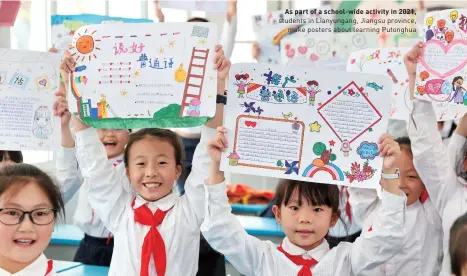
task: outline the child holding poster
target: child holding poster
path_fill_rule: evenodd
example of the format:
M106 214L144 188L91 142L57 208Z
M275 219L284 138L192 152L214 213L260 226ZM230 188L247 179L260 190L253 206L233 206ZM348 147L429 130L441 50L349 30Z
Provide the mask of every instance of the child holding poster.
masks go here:
M432 201L423 197L425 190L425 186L416 171L413 162L413 156L411 148L411 142L408 137L402 137L395 140L399 145L401 149L401 155L396 166L401 167L399 187L407 196L407 210L406 214L407 218L406 228L408 237L403 249L392 258L384 264L368 271L368 275L412 275L416 276L431 275L439 275L442 256L442 230L441 219ZM365 189L349 187L350 200L356 219L362 222L363 226L364 232L371 232L374 219L378 209L382 202L378 197L376 189Z
M86 184L81 190L83 179L76 159L75 144L70 128L70 121L71 115L69 111L61 117L62 135L62 147L58 153L56 162L57 174L65 202L71 199L78 190L80 190L74 218L74 222L85 234L85 235L79 246L73 261L91 265L110 266L114 244L114 239L111 232L107 229L101 220L95 213L88 200L88 189ZM116 166L123 163L123 154L125 146L129 139L130 130L112 129L99 129L98 132L101 143L105 146L108 162ZM61 73L66 81L68 80L70 73L74 72L76 63L74 59L70 55L68 51L65 51L65 56L61 65ZM67 101L63 98L64 94L61 93L57 95L63 97L55 104L67 105Z
M365 233L353 243L341 243L330 251L326 238L329 229L335 225L339 217L339 191L338 186L293 180L282 180L276 191L276 204L273 209L276 219L281 225L287 237L278 246L269 241L263 241L248 235L232 213L228 201L224 179L224 173L219 170L222 152L228 148L224 128L218 128L218 135L208 143L208 150L211 157L211 172L209 182L206 187L207 197L205 219L201 228L203 234L213 248L224 254L232 265L242 274L271 276L276 275L358 275L363 271L386 262L401 249L405 241L405 211L406 197L399 188L398 176L394 176L400 152L399 145L388 135L382 136L379 141L379 153L384 158L383 173L383 201L371 233Z
M451 275L451 263L449 251L449 237L450 229L456 219L467 211L467 205L464 203L467 199L467 191L465 187L467 183L466 170L466 149L465 145L467 140L467 118L464 116L452 137L448 149L444 145L437 127L436 116L431 102L415 99L409 127L409 135L412 142L412 148L414 159L414 165L426 187L431 199L435 206L437 211L441 217L444 235L443 242L443 249L444 257L442 267L441 275ZM405 56L405 62L410 80L410 88L412 94L415 88L416 68L424 45L420 42Z
M204 189L202 185L195 185L206 178L209 159L204 148L208 139L214 136L214 131L209 129L220 125L222 121L222 105L218 105L215 116L208 122L203 130L202 140L195 153L194 166L187 182L187 193L180 198L172 192L174 183L182 172L184 152L179 137L170 130L158 129L143 129L131 135L124 154L124 165L116 168L108 164L105 150L98 138L97 132L80 121L76 122L76 132L77 156L88 190L89 201L98 216L115 237L115 248L110 268L109 275L196 275L198 263L200 227L204 214ZM217 46L214 62L214 69L218 71L219 94L223 96L226 77L231 63L226 59L220 46ZM132 187L127 190L129 182Z

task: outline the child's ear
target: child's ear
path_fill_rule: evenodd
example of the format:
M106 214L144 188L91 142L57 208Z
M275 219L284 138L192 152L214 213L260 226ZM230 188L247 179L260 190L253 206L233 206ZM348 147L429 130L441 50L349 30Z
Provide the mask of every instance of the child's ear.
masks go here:
M130 174L128 166L125 170L127 178L130 179Z
M272 210L273 213L277 222L280 224L281 222L281 218L280 209L277 205L273 205Z
M330 228L334 227L337 223L340 217L340 213L341 213L339 209L337 212L337 214L333 214L330 225Z
M183 171L182 165L177 165L176 168L176 180L178 180L181 175Z

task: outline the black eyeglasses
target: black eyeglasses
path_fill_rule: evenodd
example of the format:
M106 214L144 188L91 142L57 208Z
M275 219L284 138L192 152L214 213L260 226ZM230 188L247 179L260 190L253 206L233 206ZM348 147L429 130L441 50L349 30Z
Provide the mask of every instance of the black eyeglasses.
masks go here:
M23 211L18 209L12 208L0 208L0 222L5 225L16 225L21 223L24 219L27 214L32 223L38 225L47 225L53 222L55 218L57 213L56 209L48 208L43 208L37 209L30 211Z

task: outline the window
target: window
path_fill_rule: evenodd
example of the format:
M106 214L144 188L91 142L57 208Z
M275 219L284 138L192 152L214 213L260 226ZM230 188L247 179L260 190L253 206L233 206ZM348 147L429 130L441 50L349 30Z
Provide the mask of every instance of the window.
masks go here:
M237 4L237 34L235 40L235 44L232 55L231 59L232 63L253 62L253 59L251 53L253 43L257 40L253 31L252 18L255 15L266 13L267 9L268 1L257 1L239 0Z

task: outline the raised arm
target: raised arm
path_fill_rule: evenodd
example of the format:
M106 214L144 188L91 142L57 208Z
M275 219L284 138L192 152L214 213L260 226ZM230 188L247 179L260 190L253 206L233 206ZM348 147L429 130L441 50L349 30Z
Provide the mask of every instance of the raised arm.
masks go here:
M88 127L78 119L76 119L76 149L78 162L85 182L88 184L88 198L90 204L104 224L111 232L116 233L121 222L125 209L129 207L131 203L132 196L131 192L125 190L124 187L129 185L129 181L125 174L125 166L122 164L115 168L108 160L104 146L99 139L96 129Z
M384 157L381 184L384 189L382 195L381 205L372 224L372 231L366 231L354 242L350 254L351 267L354 275L358 275L363 271L370 270L384 263L390 259L401 250L404 245L406 237L405 222L406 197L399 187L399 180L384 175L393 174L397 171L396 163L400 155L400 148L398 143L392 140L390 136L386 134L380 139L379 146L380 155Z
M411 145L414 165L427 190L431 200L436 207L437 211L442 214L447 202L459 190L463 188L457 182L457 176L448 156L446 147L443 142L441 135L438 129L436 116L431 102L414 99L412 113L409 119L409 137L411 141ZM409 74L409 86L412 94L414 92L415 82L416 65L422 49L422 43L415 46L406 56L404 60Z
M229 60L232 55L235 43L235 39L237 32L237 0L229 0L228 6L228 10L226 15L226 19L223 25L222 33L221 34L220 43L223 47L226 56Z
M449 142L448 149L448 156L450 160L452 166L456 171L464 168L460 168L457 166L463 166L463 163L461 164L458 162L463 159L463 148L467 140L467 115L464 115L460 121L458 125Z
M81 176L79 172L78 165L75 154L75 145L70 128L70 119L71 115L68 109L68 104L65 97L66 93L63 91L56 93L57 100L54 106L54 115L60 117L61 123L61 149L57 152L56 165L56 176L59 187L64 199L65 203L69 201L81 186L82 180Z

